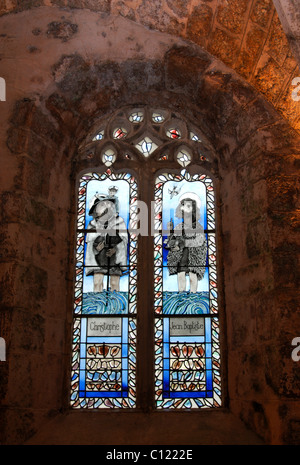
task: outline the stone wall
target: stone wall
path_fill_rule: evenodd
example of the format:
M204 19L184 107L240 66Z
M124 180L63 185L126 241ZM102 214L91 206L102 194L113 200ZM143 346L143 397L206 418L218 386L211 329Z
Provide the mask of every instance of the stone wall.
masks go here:
M300 76L298 56L295 46L297 39L297 28L296 7L293 0L153 0L76 0L0 0L0 15L36 9L42 6L58 8L72 17L72 10L90 10L103 17L123 17L146 28L158 31L188 40L202 47L236 71L268 99L273 104L280 114L287 118L291 125L299 131L300 125L300 108L290 96L294 88L292 84L294 78ZM57 25L51 24L47 33L51 37L61 37L65 41L77 31L72 29L72 18L67 26L59 21ZM280 21L274 6L274 3L280 14ZM140 53L143 53L143 47L140 43ZM34 30L38 34L38 27Z
M217 165L220 268L224 304L222 308L224 384L227 388L226 402L232 412L269 443L296 443L299 420L299 366L291 358L291 340L299 335L299 273L299 136L260 94L225 65L194 44L151 30L120 17L103 16L88 10L64 11L46 6L0 18L0 26L7 40L1 63L6 71L7 101L1 104L1 239L1 336L7 340L8 361L0 364L1 420L2 443L21 443L57 412L67 407L68 401L73 279L72 272L75 225L75 183L77 170L93 166L89 160L79 166L76 159L77 149L98 118L124 105L137 103L169 108L183 114L204 132L213 147Z

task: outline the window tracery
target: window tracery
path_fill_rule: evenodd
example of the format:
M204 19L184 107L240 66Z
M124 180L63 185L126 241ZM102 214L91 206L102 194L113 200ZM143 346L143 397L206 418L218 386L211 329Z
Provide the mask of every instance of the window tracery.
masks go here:
M94 130L89 135L82 146L80 152L82 158L94 159L96 163L100 161L110 167L114 161L124 159L138 160L142 154L146 159L152 155L159 160L178 161L183 166L188 166L191 162L197 163L209 160L209 145L202 134L181 118L169 111L145 108L128 108L115 114L108 118Z

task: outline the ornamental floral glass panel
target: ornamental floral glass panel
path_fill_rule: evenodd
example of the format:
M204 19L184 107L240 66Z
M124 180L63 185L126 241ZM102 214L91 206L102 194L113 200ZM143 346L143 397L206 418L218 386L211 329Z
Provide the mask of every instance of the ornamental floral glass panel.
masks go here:
M212 180L206 175L197 174L192 176L184 170L179 174L160 174L155 182L154 242L155 324L155 399L157 408L162 409L185 408L183 409L217 407L221 405L221 387L217 276L216 261L214 189Z
M136 274L137 240L135 233L136 221L137 184L133 176L127 173L115 174L109 169L104 174L90 173L86 174L79 180L76 259L76 275L74 299L73 350L72 360L71 403L72 408L135 408L136 396Z

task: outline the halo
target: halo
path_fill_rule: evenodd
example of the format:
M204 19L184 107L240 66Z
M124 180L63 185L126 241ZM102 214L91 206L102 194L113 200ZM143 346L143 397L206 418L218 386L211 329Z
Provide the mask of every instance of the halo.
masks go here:
M198 195L192 192L187 192L183 194L182 194L179 199L179 203L180 203L184 200L190 199L195 201L198 208L200 209L201 207L201 201Z
M115 205L117 212L119 207L118 202L118 200L116 196L111 196L108 194L96 193L92 198L89 203L89 215L92 215L94 210L94 209L99 202L106 200L111 202Z

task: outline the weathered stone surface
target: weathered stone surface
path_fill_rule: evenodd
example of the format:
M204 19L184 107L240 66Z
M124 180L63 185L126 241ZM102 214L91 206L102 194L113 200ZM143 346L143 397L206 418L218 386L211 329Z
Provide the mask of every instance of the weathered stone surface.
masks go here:
M295 176L291 177L279 176L281 177L273 177L268 180L268 201L269 207L272 211L287 212L291 212L297 210L299 207L299 178Z
M7 436L7 440L8 444L16 444L15 439L15 425L18 424L18 434L20 438L20 442L23 442L26 438L28 434L28 430L33 435L37 430L34 424L34 415L26 408L23 407L19 408L11 409L4 412L1 416L5 425Z
M112 11L114 14L116 13L131 20L136 21L135 9L131 7L130 7L122 1L118 1L113 5L112 6Z
M276 394L280 396L282 395L286 398L292 398L299 395L299 376L297 363L294 362L291 357L292 348L291 343L287 344L287 340L277 341L277 345L271 344L266 351L267 362L268 362L266 373L266 381Z
M238 55L239 46L238 41L226 32L221 29L216 28L214 31L210 40L208 47L209 52L216 56L220 57L220 58L226 65L233 66L235 62Z
M251 409L245 409L242 415L243 419L248 426L255 429L261 437L265 436L265 432L269 430L269 426L268 422L266 409L264 407L261 403L256 401L252 401L251 405ZM244 403L244 407L245 405L247 403Z
M15 11L17 11L17 12L33 8L42 6L44 4L44 0L26 0L22 1L18 0L13 0L13 6L15 7ZM10 7L9 3L11 2L7 2Z
M66 5L67 7L72 8L87 8L92 10L93 11L98 11L107 13L110 12L110 6L111 0L67 0ZM55 1L56 0L52 1L52 3L55 3Z
M284 72L276 63L272 58L266 58L267 59L259 61L256 71L256 73L253 79L257 87L271 102L275 102L279 95L281 90L282 82L284 79Z
M36 107L33 99L25 98L24 99L17 101L14 106L13 111L11 118L11 121L14 126L19 126L30 127L31 116L34 112Z
M220 5L218 6L216 18L220 25L227 29L231 32L235 34L239 34L243 31L244 23L244 18L246 10L249 3L247 0L230 0L226 2L226 6Z
M256 132L260 128L265 127L272 124L276 122L276 119L278 119L278 115L275 114L270 107L265 104L266 103L259 99L250 103L240 112L239 117L240 122L236 132L239 140L243 140L247 138L252 133Z
M287 55L289 54L290 50L287 38L284 33L279 20L277 16L273 21L271 26L266 48L267 53L280 65L283 65Z
M68 41L77 32L78 26L77 24L74 24L68 21L58 22L55 21L48 24L47 35L54 38L60 39L64 42Z
M73 103L80 101L86 93L88 93L96 88L96 76L92 72L89 66L80 55L76 54L68 56L62 56L61 60L53 67L53 75L55 81L62 92L69 94L70 98Z
M272 291L274 286L273 278L270 274L271 262L268 258L263 260L260 257L260 263L255 263L248 266L245 266L238 270L234 276L235 280L235 292L237 297L249 298L252 294L253 295L260 293Z
M299 31L300 33L299 24L299 5L292 0L273 0L273 2L277 12L282 25L283 30L289 42L291 50L299 65L300 61L300 46Z
M273 243L273 247L277 246L281 243L283 239L287 241L292 241L296 244L299 237L300 229L300 213L297 211L290 212L282 211L272 211L270 214L271 223L269 228L272 228L272 235L274 238Z
M39 267L32 265L25 265L23 264L17 267L16 282L16 286L19 286L15 290L17 291L15 300L16 306L26 308L32 308L32 303L34 302L35 309L40 303L45 301L47 294L47 285L48 273L43 269Z
M284 443L288 445L292 445L296 446L299 444L300 428L300 421L297 419L292 419L287 423L285 427L284 438Z
M146 0L142 0L141 4L137 7L136 12L136 16L139 21L143 24L151 28L158 29L164 32L171 34L178 34L183 30L184 26L178 18L169 14L168 12L164 11L163 4L162 0L155 0L150 3Z
M237 66L237 70L240 74L246 78L250 76L257 61L260 55L266 35L267 34L258 27L254 27L248 31L241 51L239 57Z
M266 217L259 217L250 221L247 227L247 233L246 242L247 254L250 259L254 257L266 254L270 252L269 236L266 233Z
M99 81L99 85L101 92L105 89L110 90L110 92L116 91L120 89L124 82L123 79L120 67L121 66L113 62L104 62L106 63L101 62L101 63L95 65L95 71L97 75Z
M273 11L273 9L272 0L254 0L253 4L250 17L253 22L264 28L266 28L267 27L272 15Z
M213 16L213 10L207 5L202 4L195 7L194 8L192 13L188 20L187 25L187 38L194 41L197 44L203 46L208 38L212 22Z
M13 308L15 304L15 284L17 269L15 262L9 260L9 262L1 264L0 293L1 303L3 307Z
M18 232L14 234L12 233L11 228L15 231L19 229L18 226L14 228L13 227L9 228L7 224L1 224L0 233L1 248L0 253L0 262L8 262L16 260L18 257L18 247L17 242ZM12 225L15 226L15 224Z
M201 79L201 76L209 65L210 61L208 57L195 52L191 49L174 47L167 55L166 60L166 86L171 90L175 90L180 89L181 93L190 89L194 94L197 90L198 84Z
M127 88L129 92L133 92L140 91L138 92L148 91L152 89L160 89L164 79L163 74L163 70L159 62L147 62L146 64L142 62L132 60L128 60L120 65L120 72L122 77L122 81Z
M24 350L25 351L40 352L38 353L42 354L44 350L45 338L45 318L38 314L34 312L28 312L28 310L23 311L25 310L14 310L14 328L15 326L14 336L12 339L10 344L11 350L20 352ZM41 288L42 291L42 285Z
M299 283L300 279L299 272L300 244L297 242L289 242L286 240L276 247L274 251L273 264L274 262L274 274L276 281L281 288L289 288L294 289L299 287Z
M300 121L300 110L299 101L295 101L293 98L293 91L295 90L295 86L292 83L294 78L300 77L300 70L296 69L291 80L286 87L284 92L281 94L281 98L278 104L278 109L281 114L285 114L293 124L291 124L295 127L297 127Z
M77 114L75 109L71 107L70 103L61 95L55 93L50 95L45 104L47 108L56 120L58 120L59 124L62 124L68 129L78 126L79 122L79 115Z
M110 6L111 0L51 0L51 4L55 6L79 9L89 9L93 11L97 11L106 13L110 12ZM44 4L49 3L44 0Z
M56 129L53 123L41 110L36 107L36 103L30 99L26 99L16 102L11 118L12 126L8 132L7 145L13 153L23 153L27 151L28 154L42 158L45 158L45 150L39 150L36 146L51 145L54 143L60 143L63 139Z
M173 10L175 14L179 16L180 17L187 16L189 7L191 2L191 0L167 0L167 4L171 10Z
M47 166L43 165L42 161L39 162L30 160L26 157L22 157L19 166L19 170L16 176L15 181L15 185L17 189L22 189L27 192L32 196L35 197L47 198L49 193L49 178Z

